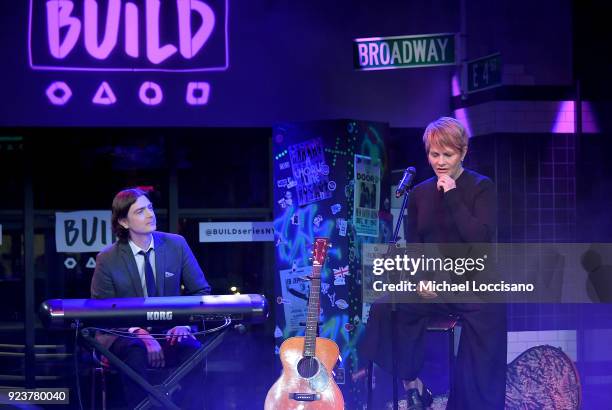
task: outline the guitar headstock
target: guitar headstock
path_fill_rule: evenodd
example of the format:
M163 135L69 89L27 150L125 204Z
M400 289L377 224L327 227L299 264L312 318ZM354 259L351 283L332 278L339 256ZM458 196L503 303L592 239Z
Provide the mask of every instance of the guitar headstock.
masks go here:
M327 251L331 246L329 238L315 238L313 246L313 266L322 266L324 263L327 256Z

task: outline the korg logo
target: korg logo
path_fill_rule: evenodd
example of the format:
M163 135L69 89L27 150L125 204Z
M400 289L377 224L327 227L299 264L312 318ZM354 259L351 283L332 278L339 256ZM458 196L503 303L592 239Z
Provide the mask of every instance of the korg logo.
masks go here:
M228 68L228 0L30 0L29 33L29 55L30 65L33 69L77 71L220 71Z
M156 311L152 312L148 312L146 313L147 317L147 320L151 321L172 320L172 311Z

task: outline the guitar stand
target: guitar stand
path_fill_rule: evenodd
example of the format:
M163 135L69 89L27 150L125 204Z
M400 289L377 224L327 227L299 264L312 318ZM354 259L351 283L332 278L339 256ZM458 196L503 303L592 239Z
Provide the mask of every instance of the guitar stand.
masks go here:
M88 345L107 358L110 363L145 390L149 395L136 406L135 410L145 410L155 406L161 406L167 409L174 410L179 410L181 409L170 400L172 393L180 387L179 383L192 369L203 361L211 351L221 343L229 326L222 329L217 333L213 337L209 342L199 348L167 377L160 385L153 386L144 378L127 365L105 347L95 340L95 330L91 328L85 328L81 330L81 335Z

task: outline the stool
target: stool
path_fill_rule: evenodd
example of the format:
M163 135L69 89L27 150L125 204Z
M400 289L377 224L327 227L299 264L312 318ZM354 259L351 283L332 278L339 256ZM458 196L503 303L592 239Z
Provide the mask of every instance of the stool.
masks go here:
M449 389L452 385L455 365L455 353L457 349L461 331L461 324L460 319L456 316L450 316L446 317L436 317L431 319L427 327L427 332L446 332L448 335L448 342L449 348L448 352L449 362Z
M94 360L95 365L92 369L91 396L91 409L95 410L96 398L96 380L98 375L100 379L100 385L102 406L102 410L106 410L107 388L106 380L106 376L111 370L110 364L108 362L103 356L99 357L95 349L92 352L93 362Z
M455 363L455 352L456 352L461 331L461 325L460 318L453 315L443 316L430 318L427 328L427 332L446 332L448 336L449 352L448 350L449 360L449 388L452 386ZM367 383L368 385L367 396L367 409L372 409L372 386L373 362L369 360L367 373L368 377ZM398 409L397 390L397 378L393 376L394 404L394 409Z

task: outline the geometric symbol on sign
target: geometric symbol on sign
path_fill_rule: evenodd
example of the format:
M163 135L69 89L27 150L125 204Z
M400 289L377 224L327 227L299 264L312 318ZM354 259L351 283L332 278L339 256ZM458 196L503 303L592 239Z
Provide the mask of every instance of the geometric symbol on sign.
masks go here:
M77 264L76 260L74 258L70 257L65 260L64 264L67 269L74 269L74 268Z
M91 256L87 262L86 267L88 268L92 268L92 269L96 267L96 262L94 258L92 257Z
M189 82L188 84L186 98L186 102L191 105L206 105L208 102L210 91L210 84L205 82Z
M46 90L46 94L50 102L54 105L59 105L57 106L65 105L71 97L72 95L71 89L69 87L65 82L60 81L56 81L51 84Z
M153 82L147 81L142 84L139 90L139 97L142 102L147 105L158 105L162 101L163 97L163 93L161 87L157 84ZM147 94L151 95L152 92L153 96L148 96Z
M93 104L106 105L110 105L116 103L116 98L109 84L104 80L100 85L95 94L92 100Z

